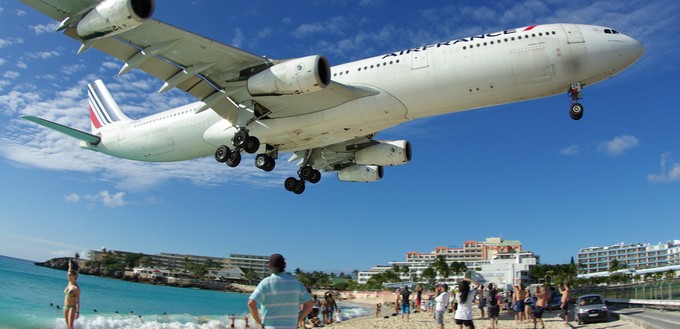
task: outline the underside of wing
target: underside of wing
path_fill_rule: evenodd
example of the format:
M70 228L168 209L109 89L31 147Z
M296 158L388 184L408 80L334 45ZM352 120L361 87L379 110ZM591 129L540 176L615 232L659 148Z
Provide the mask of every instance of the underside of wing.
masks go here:
M295 152L289 161L299 160L299 165L326 171L337 171L339 181L368 182L380 180L383 175L383 167L405 164L410 161L412 152L410 143L404 140L396 141L379 141L373 139L373 134L344 142L304 151Z
M273 118L294 116L324 110L358 98L378 93L368 88L343 85L330 81L330 67L324 56L312 56L288 60L272 60L195 34L151 18L156 3L151 0L21 0L32 7L61 22L58 29L82 44L78 53L95 48L123 61L119 74L138 68L165 82L158 91L162 92L175 88L185 91L204 103L196 111L211 109L232 123L243 111L247 106L250 113L258 112Z

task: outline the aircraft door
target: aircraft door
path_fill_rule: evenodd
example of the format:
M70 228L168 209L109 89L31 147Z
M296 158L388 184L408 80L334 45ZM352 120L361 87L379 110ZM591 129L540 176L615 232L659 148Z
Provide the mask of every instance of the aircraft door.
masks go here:
M567 41L569 44L576 43L584 43L585 41L579 27L577 25L571 24L562 24L563 29L564 29L567 36Z

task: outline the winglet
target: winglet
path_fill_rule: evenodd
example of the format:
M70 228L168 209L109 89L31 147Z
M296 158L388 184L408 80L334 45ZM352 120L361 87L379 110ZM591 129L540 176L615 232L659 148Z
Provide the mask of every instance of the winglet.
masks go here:
M66 135L86 142L90 144L95 146L99 144L102 139L98 136L94 135L72 128L50 121L38 117L32 116L22 116L21 118L35 123L45 127L56 131Z

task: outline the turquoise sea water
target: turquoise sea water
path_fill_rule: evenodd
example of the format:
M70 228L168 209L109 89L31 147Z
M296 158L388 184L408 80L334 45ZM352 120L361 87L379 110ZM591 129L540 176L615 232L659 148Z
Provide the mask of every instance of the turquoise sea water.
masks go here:
M227 328L231 322L227 316L235 313L240 320L235 321L237 328L243 328L243 315L247 313L248 294L225 293L221 292L140 284L117 280L80 275L78 281L81 291L81 316L76 322L76 329L157 328L193 328ZM55 307L63 303L63 290L67 283L66 272L37 266L31 262L0 256L0 328L22 329L27 328L65 328L61 309ZM358 307L345 306L342 313L345 318L367 315L370 310Z

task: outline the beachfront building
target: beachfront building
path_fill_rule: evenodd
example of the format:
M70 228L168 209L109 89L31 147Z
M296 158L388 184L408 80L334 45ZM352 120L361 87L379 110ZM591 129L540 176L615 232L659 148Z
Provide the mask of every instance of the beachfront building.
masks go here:
M506 285L510 284L527 283L529 279L529 267L538 263L538 257L531 252L523 251L521 242L517 240L504 240L499 237L490 237L483 241L475 241L471 240L465 241L461 247L436 247L431 253L407 252L404 262L396 261L390 262L386 265L379 265L366 271L359 272L357 280L359 284L366 284L373 275L390 270L395 271L404 282L416 278L420 282L425 282L422 278L423 271L430 267L441 255L449 265L454 262L463 262L469 270L481 276L483 282L488 281ZM457 279L462 278L466 273L452 273L448 278L437 276L437 282L455 283Z
M609 272L615 259L622 268L632 271L647 269L647 270L660 269L680 265L680 240L673 240L665 243L652 244L646 243L621 244L601 247L590 247L581 249L577 255L577 261L579 265L579 274L584 275L600 273L604 274Z
M158 254L147 254L124 251L103 249L89 251L89 260L102 261L106 255L114 256L117 259L123 260L127 256L141 256L140 264L142 261L146 267L155 269L177 271L184 269L186 264L202 265L211 264L216 273L220 271L231 271L228 276L223 277L232 278L237 275L236 272L243 274L252 271L257 278L264 278L269 274L268 265L268 256L240 254L231 254L227 257L219 257L179 254L162 252Z
M229 257L225 258L224 262L226 266L231 267L237 267L242 269L245 274L249 269L253 271L256 277L261 279L266 277L270 274L269 270L268 265L269 256L250 255L244 254L229 254Z

